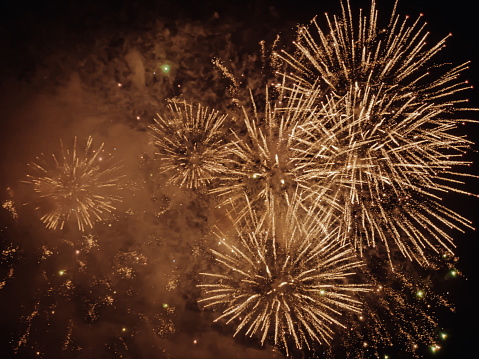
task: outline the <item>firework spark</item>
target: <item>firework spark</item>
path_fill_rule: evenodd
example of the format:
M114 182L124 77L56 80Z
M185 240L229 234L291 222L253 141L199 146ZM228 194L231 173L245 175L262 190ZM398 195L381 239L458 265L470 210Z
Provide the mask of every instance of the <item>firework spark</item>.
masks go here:
M232 236L226 236L222 233L218 233L220 249L212 251L216 260L225 271L221 274L211 273L202 273L205 280L214 279L214 283L206 283L199 285L204 289L206 297L200 301L207 307L225 306L224 312L216 320L228 319L226 323L235 322L237 326L235 335L244 329L247 336L260 336L262 345L268 337L272 337L275 344L284 346L288 352L288 341L293 341L297 348L309 347L314 343L328 344L335 333L334 326L345 327L340 318L343 312L361 313L361 303L354 298L356 293L370 290L366 285L353 283L352 277L361 263L353 259L353 251L346 246L340 246L333 238L338 235L337 229L326 234L315 215L301 221L295 215L301 212L298 202L291 204L286 212L281 215L271 212L264 214L260 219L249 205L249 219L235 224L236 234Z
M194 105L174 100L170 100L168 107L169 111L168 117L158 117L150 128L154 136L154 143L156 147L156 153L160 162L160 171L169 175L169 182L182 187L197 189L209 184L220 174L224 171L224 166L228 161L227 156L229 152L225 150L223 124L227 116L199 105Z
M295 81L294 90L323 100L318 106L320 113L301 128L309 137L308 151L311 162L303 167L310 175L331 186L330 196L337 198L343 209L345 228L344 234L361 254L365 245L375 247L379 239L386 247L391 260L391 247L398 248L405 257L428 265L425 252L426 247L439 253L443 250L451 251L454 246L452 238L442 227L454 228L461 231L466 227L471 227L469 221L440 203L442 194L449 192L471 194L459 188L467 174L455 168L471 164L461 158L473 143L454 132L458 125L468 120L454 116L455 106L468 100L452 99L452 95L470 88L468 83L455 80L468 65L464 64L438 75L425 69L426 64L444 46L445 38L430 49L425 48L426 34L420 17L410 26L408 18L401 23L394 10L387 28L379 31L377 20L377 12L373 1L369 19L360 13L359 25L355 28L348 1L341 18L328 19L329 35L325 35L314 18L312 22L320 41L305 26L299 30L297 46L299 56L278 55L295 70L284 76Z
M29 164L32 172L25 182L33 185L40 203L38 207L44 213L41 219L48 229L63 229L66 222L72 218L76 220L79 230L84 231L87 227L92 228L94 222L103 220L105 214L115 209L114 204L122 199L117 193L121 188L120 181L121 177L118 173L119 166L111 163L112 158L104 159L102 155L103 145L94 150L92 146L93 140L89 136L83 153L77 146L76 136L72 150L65 149L61 141L61 156L52 155L50 159L44 156L38 157L35 161Z

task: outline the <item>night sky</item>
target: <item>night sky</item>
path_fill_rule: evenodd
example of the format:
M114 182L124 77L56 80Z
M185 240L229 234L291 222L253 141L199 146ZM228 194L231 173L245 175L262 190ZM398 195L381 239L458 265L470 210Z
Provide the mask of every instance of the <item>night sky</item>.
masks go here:
M166 110L166 98L178 96L225 111L231 111L227 80L213 66L211 59L220 58L236 72L244 74L249 85L254 86L262 81L254 78L262 39L270 46L279 32L282 38L279 46L289 46L297 24L305 24L316 15L340 12L339 1L179 1L149 0L143 1L47 0L34 2L4 1L0 3L0 147L0 199L2 203L14 203L15 211L0 207L0 245L3 251L0 260L0 357L9 358L282 358L284 354L269 344L262 348L256 341L232 337L232 329L222 324L211 324L214 313L201 311L197 303L200 294L197 273L208 267L209 226L223 220L224 216L207 196L165 184L165 177L153 175L153 154L146 130L155 114ZM70 147L75 136L83 140L92 135L96 149L104 141L105 154L122 163L124 174L123 201L114 213L85 233L79 232L73 224L57 231L45 229L34 207L31 192L25 182L29 162L42 153L53 153L59 148L60 138ZM456 306L455 314L443 309L437 313L439 324L449 335L439 352L424 351L426 358L467 358L477 356L476 342L479 337L476 287L479 283L476 261L479 250L477 231L468 230L464 233L454 233L460 276L451 279L443 270L432 275L433 289L444 294ZM434 62L459 64L471 60L470 69L462 75L473 85L479 85L479 34L475 4L469 1L425 1L399 0L398 11L400 15L423 13L428 24L431 45L452 32L446 48L435 57ZM479 201L474 196L446 195L445 203L472 221L476 228L479 222ZM378 0L379 19L386 22L393 5L393 0ZM460 129L471 141L479 142L479 125L471 123ZM477 143L465 158L475 163L468 172L479 177ZM479 92L475 88L467 93L471 107L479 107ZM479 179L471 178L466 184L465 191L479 193ZM369 2L351 0L353 11L359 7L369 10ZM408 358L397 346L388 358ZM471 112L468 117L479 121L479 114ZM161 70L164 65L170 65L168 74Z

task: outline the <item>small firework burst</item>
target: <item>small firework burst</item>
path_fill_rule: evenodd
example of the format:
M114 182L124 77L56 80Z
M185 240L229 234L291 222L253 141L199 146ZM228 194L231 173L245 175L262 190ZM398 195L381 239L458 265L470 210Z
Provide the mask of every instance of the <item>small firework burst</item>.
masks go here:
M170 100L168 107L170 113L164 117L158 116L154 124L149 127L153 134L161 173L166 173L170 176L168 182L186 188L199 189L211 183L220 173L224 172L224 166L228 161L228 152L225 148L223 124L227 116L199 105L194 105L174 100Z
M83 151L77 146L76 136L72 150L65 149L62 141L60 157L54 154L50 157L40 156L33 162L29 164L32 174L27 175L26 183L32 184L39 204L37 208L44 213L41 219L48 229L62 229L67 221L74 219L77 223L79 230L84 231L87 227L92 228L94 222L103 220L105 215L115 209L115 203L120 202L122 198L117 194L122 188L120 182L122 176L118 174L119 166L112 163L112 157L103 158L103 143L95 150L92 146L93 141L90 136Z
M199 302L206 303L205 307L220 307L225 308L216 321L224 319L237 325L235 335L244 329L246 336L258 336L263 344L268 337L277 345L284 346L287 352L292 342L299 349L322 344L328 344L335 334L335 329L343 327L342 314L346 312L361 313L361 303L355 299L356 293L370 290L367 285L357 284L354 279L355 272L362 264L354 259L354 252L346 245L342 246L334 239L338 234L337 230L326 233L317 216L310 216L300 220L296 217L301 211L298 202L291 204L286 212L281 213L270 211L257 218L254 210L249 206L250 216L235 224L236 233L231 237L219 232L219 249L212 252L221 269L221 274L213 273L201 273L207 283L199 285L204 289L205 297Z

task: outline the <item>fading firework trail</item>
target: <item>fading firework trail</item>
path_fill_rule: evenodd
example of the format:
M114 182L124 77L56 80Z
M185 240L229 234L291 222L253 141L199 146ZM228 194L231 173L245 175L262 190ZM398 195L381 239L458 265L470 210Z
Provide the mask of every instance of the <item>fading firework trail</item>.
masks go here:
M303 125L297 135L305 140L311 162L303 168L318 181L317 187L324 191L324 183L330 187L329 196L337 199L344 219L343 241L350 241L361 255L365 247L377 247L379 243L385 248L392 264L395 251L424 265L428 264L428 251L452 253L454 246L453 239L443 226L462 231L471 225L469 221L440 203L442 195L448 192L471 194L459 189L469 175L456 168L471 164L460 157L470 148L472 142L454 132L458 125L468 120L459 117L460 106L468 100L455 98L463 91L470 88L466 81L456 80L468 64L459 65L445 72L430 66L430 61L444 46L446 38L430 48L425 47L427 34L421 15L412 23L407 16L402 22L395 9L385 30L378 27L377 12L373 1L369 17L360 12L358 22L353 21L350 5L342 3L342 17L327 18L327 33L314 18L310 28L303 27L299 29L295 55L276 53L292 70L284 74L294 85L284 85L284 90L317 97L320 113L309 122Z
M362 264L354 259L354 252L346 246L342 246L333 238L338 235L337 229L325 234L316 216L312 216L298 220L295 215L301 212L298 202L291 204L286 212L264 212L261 218L256 218L256 212L249 205L249 216L235 223L235 234L229 237L218 231L219 249L212 252L223 274L201 273L205 282L199 286L204 289L205 297L200 302L205 303L205 307L218 307L225 308L216 321L225 319L227 323L235 323L236 327L235 335L243 330L247 336L259 336L262 344L270 337L275 344L284 346L287 352L291 343L301 349L317 343L328 344L335 333L335 329L343 327L342 312L360 313L362 304L354 298L356 293L370 290L368 286L354 283L353 275Z
M105 214L115 209L115 203L121 202L121 198L118 193L122 188L120 182L122 176L118 174L120 167L112 162L112 157L104 159L102 154L104 145L102 143L97 149L93 148L93 138L89 137L83 151L77 145L76 136L72 149L65 149L62 140L60 156L53 154L49 157L39 156L29 165L31 172L25 182L33 185L37 200L33 201L39 203L37 209L44 213L41 219L48 229L63 229L65 223L71 219L75 220L79 230L84 231L88 228L92 228L95 221L103 221Z
M195 105L182 101L170 100L168 107L168 114L163 117L159 115L150 129L154 137L154 142L156 149L156 154L159 161L160 173L166 173L170 176L168 182L186 188L199 189L209 184L220 174L224 171L224 166L228 161L227 156L229 152L225 150L223 124L227 116L221 115L216 110L211 110L199 104Z

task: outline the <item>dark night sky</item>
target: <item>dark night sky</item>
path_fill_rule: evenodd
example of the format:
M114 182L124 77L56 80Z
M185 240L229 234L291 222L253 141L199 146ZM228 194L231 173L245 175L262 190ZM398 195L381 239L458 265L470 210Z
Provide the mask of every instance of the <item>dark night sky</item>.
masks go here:
M231 34L231 42L240 53L257 52L259 40L272 41L277 33L288 34L297 23L306 23L316 14L339 12L338 1L273 0L219 1L136 1L122 0L112 1L90 0L81 1L41 0L36 2L0 1L0 47L3 51L0 61L0 182L3 202L6 188L21 179L23 165L36 153L33 146L41 145L42 151L49 146L40 140L32 140L39 134L58 144L57 138L75 129L81 131L82 124L74 123L76 116L72 108L72 122L41 122L50 115L69 114L68 108L59 110L40 106L43 100L42 91L58 94L64 87L62 66L70 72L72 63L55 63L51 54L73 54L70 59L83 56L101 38L114 38L113 33L135 32L141 34L156 19L167 24L193 22L221 32L226 23ZM479 88L479 32L476 5L469 0L443 1L424 1L400 0L398 13L412 15L423 13L428 23L432 43L451 32L453 36L436 60L458 64L470 60L472 68L464 75ZM450 332L450 339L439 354L426 356L447 359L477 356L476 343L479 336L479 314L474 296L479 281L476 263L479 250L477 232L468 231L455 237L459 262L458 267L465 275L453 282L447 281L441 289L450 291L450 300L458 306L455 315L446 314L443 324ZM446 200L451 206L479 225L479 203L477 198L455 196ZM377 0L381 19L385 20L392 6L392 0ZM479 124L469 124L466 131L470 140L479 142ZM475 151L467 156L476 163L469 171L479 176L479 155ZM472 106L479 107L479 92L475 89L468 94ZM479 193L479 183L476 179L467 184L469 191ZM369 1L351 1L353 7L369 8ZM2 311L9 312L8 303L16 298L2 298ZM36 106L29 113L28 106L32 103L42 109L37 117L33 116ZM138 140L129 153L142 150ZM2 335L8 335L8 328L2 328ZM7 350L3 339L1 350ZM119 132L127 139L128 132ZM44 126L54 126L51 131ZM109 131L104 137L112 136ZM205 54L212 57L217 54ZM479 115L473 115L478 121Z

